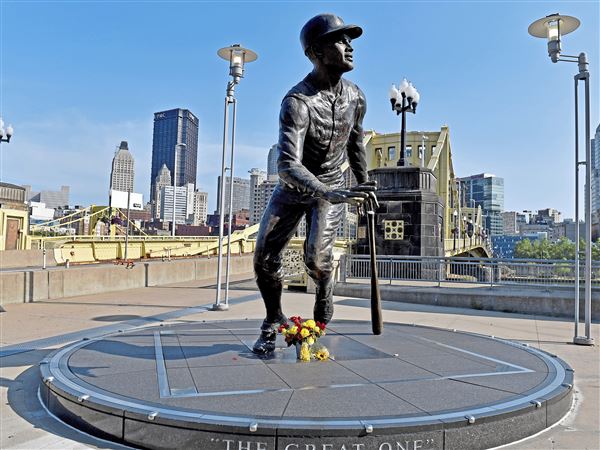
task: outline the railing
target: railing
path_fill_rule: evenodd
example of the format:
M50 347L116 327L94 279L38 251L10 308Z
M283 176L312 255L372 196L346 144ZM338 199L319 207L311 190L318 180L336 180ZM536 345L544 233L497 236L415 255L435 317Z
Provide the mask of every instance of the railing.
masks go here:
M575 265L573 260L550 260L444 257L379 256L377 257L377 266L380 283L410 282L429 284L467 283L477 285L497 286L501 285L530 286L573 286L575 281ZM347 255L340 265L342 280L350 281L370 278L370 261L368 255ZM600 289L600 262L594 262L592 266L592 289ZM580 268L582 288L583 286L583 262Z

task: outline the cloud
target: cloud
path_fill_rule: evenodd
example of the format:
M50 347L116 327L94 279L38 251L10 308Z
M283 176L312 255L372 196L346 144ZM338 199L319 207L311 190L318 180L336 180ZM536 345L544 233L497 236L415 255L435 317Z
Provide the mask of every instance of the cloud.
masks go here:
M112 159L115 151L122 140L128 141L129 148L135 160L135 191L143 193L145 202L149 200L150 171L152 148L152 119L113 121L96 120L76 109L55 112L43 118L20 122L9 145L3 145L0 163L0 178L4 181L22 185L29 184L34 191L45 190L58 190L63 184L71 187L70 203L74 205L105 204L107 200ZM217 178L221 171L222 142L203 142L202 136L199 142L197 180L198 188L209 192L209 211L216 209ZM267 155L271 144L255 145L239 142L235 149L235 176L249 178L247 171L255 166L265 170ZM229 146L226 163L229 167Z
M107 202L111 165L115 150L122 140L127 140L131 151L135 159L135 190L144 193L147 199L152 132L151 122L140 120L117 121L113 122L93 120L75 109L53 113L44 119L20 122L13 139L3 152L0 172L1 180L18 184L30 184L35 191L47 189L54 190L59 189L61 185L71 186L71 194L70 203L75 204L103 204Z

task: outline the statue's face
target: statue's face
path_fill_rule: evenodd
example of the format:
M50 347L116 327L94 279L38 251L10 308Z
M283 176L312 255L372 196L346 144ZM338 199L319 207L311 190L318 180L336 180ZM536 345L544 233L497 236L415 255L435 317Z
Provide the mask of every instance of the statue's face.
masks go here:
M340 34L327 40L319 45L320 54L319 59L322 64L329 69L343 72L347 72L353 70L353 49L351 45L351 38L345 34Z

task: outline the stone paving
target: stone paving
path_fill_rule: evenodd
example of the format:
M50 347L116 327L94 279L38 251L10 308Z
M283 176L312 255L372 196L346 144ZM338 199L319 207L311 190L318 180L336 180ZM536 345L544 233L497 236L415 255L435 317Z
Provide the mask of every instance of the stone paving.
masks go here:
M168 323L192 323L199 320L261 318L263 314L262 301L250 282L240 284L231 292L232 304L228 312L210 312L200 306L214 303L215 290L210 279L203 282L194 282L25 304L7 305L6 312L0 314L0 353L8 356L0 357L1 415L0 448L126 448L117 444L98 440L80 433L53 419L41 407L37 397L39 379L37 363L53 349L85 336L97 336L110 331L143 325L154 325L161 321ZM413 305L396 302L384 302L384 319L388 322L409 323L481 333L522 342L562 357L575 371L575 401L573 411L558 425L524 441L506 446L513 449L600 449L599 414L599 370L600 361L598 347L583 347L571 345L573 326L569 321L539 316L531 316L452 308ZM369 300L337 297L335 319L369 320ZM311 316L312 296L302 293L284 292L284 306L286 314ZM600 326L594 322L592 330L597 342Z

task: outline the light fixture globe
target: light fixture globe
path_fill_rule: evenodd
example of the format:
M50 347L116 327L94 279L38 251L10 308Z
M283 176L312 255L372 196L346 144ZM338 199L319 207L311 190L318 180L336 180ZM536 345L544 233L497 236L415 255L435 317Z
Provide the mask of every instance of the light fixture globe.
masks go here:
M534 21L528 28L529 34L535 37L542 38L548 38L550 28L552 28L554 22L558 21L560 34L559 37L560 40L560 35L565 35L577 29L580 25L579 19L571 16L562 15L555 13Z
M217 53L218 56L230 62L230 75L236 78L242 78L243 74L244 64L255 61L259 56L253 51L243 47L239 44L233 44L233 45L219 49Z
M548 53L553 63L558 62L561 51L561 36L569 33L575 30L580 26L580 22L577 18L570 16L564 16L556 13L537 20L530 25L528 29L529 34L535 37L548 39Z

